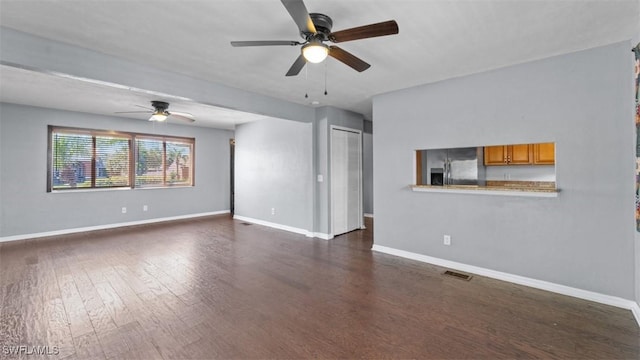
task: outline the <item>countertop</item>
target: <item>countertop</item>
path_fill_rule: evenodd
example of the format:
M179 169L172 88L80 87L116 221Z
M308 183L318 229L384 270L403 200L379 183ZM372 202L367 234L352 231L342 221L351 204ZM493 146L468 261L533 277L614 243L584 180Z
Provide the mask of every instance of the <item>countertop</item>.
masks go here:
M458 193L462 193L494 195L519 196L544 197L557 197L560 190L555 187L555 182L553 187L546 183L541 186L529 183L517 184L514 182L502 185L493 182L486 186L470 185L447 185L443 186L421 185L412 185L410 186L413 191L420 192Z

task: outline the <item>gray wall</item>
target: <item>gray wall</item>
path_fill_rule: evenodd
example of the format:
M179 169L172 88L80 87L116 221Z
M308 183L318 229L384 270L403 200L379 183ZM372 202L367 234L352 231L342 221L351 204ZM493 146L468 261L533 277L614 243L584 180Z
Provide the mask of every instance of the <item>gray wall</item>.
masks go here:
M316 109L315 119L308 123L272 119L241 125L236 128L236 215L243 216L293 227L321 234L330 234L330 193L331 179L329 159L330 143L329 132L332 125L346 127L362 131L364 127L363 115L332 107L321 107ZM365 190L367 182L372 185L372 175L367 176L365 166L363 164L363 178ZM369 142L369 152L364 151L371 165L372 149ZM364 193L364 198L372 205L371 191L368 196ZM276 215L271 215L271 208L276 208ZM323 181L317 182L318 175L322 175ZM256 163L255 158L261 159Z
M234 136L231 131L153 123L146 121L119 118L1 103L0 108L0 192L2 196L0 203L2 214L0 221L0 236L18 235L77 228L225 210L229 210L229 175L230 169L228 140ZM47 125L52 125L191 137L196 138L195 169L195 187L182 188L145 189L46 193L47 142ZM127 207L127 214L121 214L121 207ZM141 211L145 203L150 209L146 212Z
M634 133L630 43L624 42L589 50L381 95L374 98L374 154L375 244L629 299L636 297L634 231ZM557 147L556 176L561 193L558 198L527 198L474 195L412 192L407 186L413 182L413 149L457 147L505 143L533 143L553 140ZM452 246L443 246L443 233L452 235Z
M312 124L276 119L267 119L238 126L235 133L236 144L235 151L235 214L274 223L311 231L313 230L313 183ZM271 208L275 208L275 214L271 213Z

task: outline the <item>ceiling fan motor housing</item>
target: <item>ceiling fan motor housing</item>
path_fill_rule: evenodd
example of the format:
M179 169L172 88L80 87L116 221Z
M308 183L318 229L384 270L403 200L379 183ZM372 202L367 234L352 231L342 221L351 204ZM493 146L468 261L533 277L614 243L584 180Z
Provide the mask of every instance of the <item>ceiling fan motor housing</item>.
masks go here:
M333 25L333 21L329 16L319 13L310 13L309 15L316 29L317 33L313 34L304 32L300 34L306 40L310 40L313 38L323 41L327 41Z
M155 110L158 112L166 113L169 106L169 103L161 101L151 101L151 103Z

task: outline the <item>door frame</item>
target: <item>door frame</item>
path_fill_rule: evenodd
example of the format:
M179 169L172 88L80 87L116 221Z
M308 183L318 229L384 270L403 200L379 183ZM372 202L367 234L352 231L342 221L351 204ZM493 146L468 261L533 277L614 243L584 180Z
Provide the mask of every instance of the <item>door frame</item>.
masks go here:
M328 150L329 168L330 172L329 177L330 182L329 187L329 227L331 232L330 236L332 239L335 235L334 227L333 198L333 130L350 132L358 134L359 144L358 149L359 153L358 162L358 171L359 175L358 190L358 219L360 229L365 229L364 223L363 202L363 145L362 130L355 129L336 125L331 125L329 131L329 152Z
M235 210L235 138L229 139L230 159L230 213L233 217Z

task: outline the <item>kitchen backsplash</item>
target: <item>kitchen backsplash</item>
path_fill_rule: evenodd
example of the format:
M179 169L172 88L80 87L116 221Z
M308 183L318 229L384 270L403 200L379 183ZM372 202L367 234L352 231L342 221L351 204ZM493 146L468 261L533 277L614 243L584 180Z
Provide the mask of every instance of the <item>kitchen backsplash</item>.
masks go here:
M511 180L512 181L531 181L552 182L556 182L555 166L553 165L544 166L538 165L533 166L521 165L515 165L511 166L486 166L486 180L488 181L492 180L501 181Z

